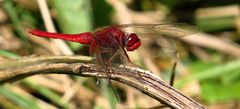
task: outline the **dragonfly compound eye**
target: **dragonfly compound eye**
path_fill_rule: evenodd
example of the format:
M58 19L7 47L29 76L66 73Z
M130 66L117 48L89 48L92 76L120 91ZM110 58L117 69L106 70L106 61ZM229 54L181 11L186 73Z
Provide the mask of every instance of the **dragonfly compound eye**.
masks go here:
M130 34L129 35L127 41L126 49L129 51L132 51L138 48L141 44L140 40L136 34L132 33Z

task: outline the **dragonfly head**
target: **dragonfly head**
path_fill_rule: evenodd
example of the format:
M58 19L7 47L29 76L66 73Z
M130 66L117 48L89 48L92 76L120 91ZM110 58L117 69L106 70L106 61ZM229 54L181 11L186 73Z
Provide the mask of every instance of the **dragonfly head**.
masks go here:
M138 48L141 44L141 42L139 38L136 34L132 33L131 32L128 36L127 34L127 38L125 42L126 42L126 48L128 51L132 51Z

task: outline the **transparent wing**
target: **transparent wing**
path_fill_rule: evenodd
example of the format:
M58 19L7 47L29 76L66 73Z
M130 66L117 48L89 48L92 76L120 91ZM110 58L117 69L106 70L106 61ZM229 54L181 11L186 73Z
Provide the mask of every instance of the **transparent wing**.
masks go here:
M184 23L168 23L164 24L128 24L118 25L119 27L120 28L126 32L134 33L138 35L143 42L144 44L144 39L147 38L149 38L155 41L160 47L161 45L161 51L165 54L170 54L171 57L175 57L177 52L179 51L178 48L178 44L182 42L179 41L179 38L186 36L195 34L199 32L200 31L198 27L195 25L191 25Z
M199 32L199 30L197 26L195 25L191 25L183 23L167 23L165 24L129 24L117 25L117 27L128 33L134 33L138 35L142 40L142 44L144 44L144 40L145 38L149 38L155 42L160 46L160 50L156 50L160 52L161 56L172 58L176 58L179 51L179 47L178 46L181 42L177 39L186 36L195 34Z
M96 51L97 63L101 65L107 66L109 66L107 67L121 64L130 65L131 65L131 62L125 50L121 45L120 42L124 43L122 42L124 41L118 41L114 36L112 33L107 33L106 36L105 36L108 43L102 44L101 44L102 39L96 37L97 44Z
M199 30L196 25L191 25L183 23L170 23L168 24L127 24L117 25L116 27L120 28L124 31L130 33L135 33L139 35L141 37L157 36L158 37L162 35L165 36L177 37L181 37L191 35L196 33L200 31Z
M113 35L112 33L108 33L108 36L112 43L114 51L113 54L112 58L111 58L113 63L122 64L129 66L135 67L133 66L136 66L132 63L127 54L126 51L123 46L120 45L124 45L119 43L124 43L124 42L121 38L118 42L116 39Z

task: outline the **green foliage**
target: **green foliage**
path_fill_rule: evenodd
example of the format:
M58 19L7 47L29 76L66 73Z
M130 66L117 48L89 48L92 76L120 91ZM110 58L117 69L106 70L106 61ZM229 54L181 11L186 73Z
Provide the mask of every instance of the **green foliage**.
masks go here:
M205 102L213 104L214 103L225 102L235 100L240 100L240 81L236 81L233 83L229 84L225 84L221 82L216 80L217 81L209 80L203 80L201 83L201 96ZM238 72L238 77L240 77L240 72ZM232 72L228 72L226 73L230 73Z
M29 100L31 99L22 96L18 94L13 92L6 87L2 86L0 86L0 94L3 95L14 102L22 108L25 109L42 109L35 103L37 102L33 99Z
M108 82L109 81L103 80L101 80L101 87L104 95L107 97L111 107L111 109L116 109L116 105L117 101L116 97L115 98L114 94L113 90L114 92L113 87L115 86L111 86ZM117 96L119 95L115 95Z
M16 54L5 50L0 50L0 55L5 57L12 58L19 58L19 55Z
M234 22L235 16L227 16L227 17L211 18L207 18L197 19L196 22L199 28L203 31L209 32L214 31L224 30L229 29L233 29L235 26L235 20Z
M26 36L26 34L24 30L23 29L23 25L22 27L21 21L18 15L16 7L14 7L14 5L12 1L10 0L4 0L2 5L4 10L5 10L8 15L10 19L13 24L14 29L15 27L16 32L20 38L23 42L25 46L28 50L30 52L32 48L31 47L29 42Z
M194 81L199 81L201 90L200 99L209 104L236 100L240 100L240 60L236 58L227 62L226 60L220 61L223 63L218 63L223 53L213 50L207 54L211 56L217 54L218 61L216 62L212 59L207 62L203 62L201 59L190 57L186 57L191 61L188 68L192 73L176 82L175 85L177 88L181 88L187 83ZM160 10L167 19L163 20L170 21L182 21L178 18L184 17L198 26L202 32L215 32L220 35L227 33L235 34L239 35L235 29L239 29L236 22L236 16L233 15L212 17L198 17L195 12L199 9L206 7L213 7L218 6L225 7L231 4L239 5L240 2L235 0L221 1L217 1L208 0L204 1L198 0L153 0L136 0L126 5L131 13L133 11L139 15L146 14L143 12L158 11ZM99 27L110 25L114 25L117 19L112 19L117 12L112 5L111 5L105 0L50 0L48 5L56 28L62 33L79 33L93 31ZM26 55L39 50L39 48L35 50L31 49L38 45L31 44L27 37L26 28L25 26L33 28L43 29L45 28L43 22L42 17L39 11L30 10L21 5L19 1L3 0L1 5L4 12L8 15L8 19L4 22L0 22L1 26L5 23L12 26L14 32L15 38L21 41L24 47L23 50L28 49L28 53L23 53L16 50L0 50L0 56L4 58L19 58L21 54ZM13 102L14 106L26 109L39 109L36 99L25 97L14 92L7 86L0 86L0 97L4 97L9 101ZM61 96L60 94L51 90L44 86L38 84L27 79L20 83L22 83L32 91L34 91L51 102L53 104L61 108L70 108L70 105L60 100ZM111 88L106 81L101 81L100 86L103 94L107 99L112 109L116 108L117 101ZM70 47L77 52L81 49L82 51L87 52L80 43L69 42ZM195 18L185 15L185 10L190 11ZM240 43L234 42L235 39L229 38L229 42L238 44ZM93 103L95 109L101 109L101 107ZM135 19L138 21L137 17L134 17L133 22ZM191 50L186 50L186 52L191 52ZM82 86L86 88L91 86ZM235 38L239 41L239 37ZM207 51L205 48L200 48ZM8 43L14 43L13 41ZM206 43L212 43L211 41Z
M218 102L227 101L235 99L240 99L240 94L238 93L240 90L239 86L240 82L237 78L240 78L240 60L234 60L236 61L231 61L227 63L223 64L218 64L218 65L208 62L198 62L192 65L192 72L196 72L193 74L188 76L181 80L177 82L176 86L180 88L183 85L194 80L199 80L201 84L201 88L202 96L201 96L206 102L210 103L214 103Z
M91 1L89 0L63 0L65 1L57 0L52 0L52 5L56 12L56 18L58 22L58 24L63 33L78 33L92 31L93 29L93 21L92 16ZM81 44L72 42L69 42L72 49L76 51L77 50L81 48Z
M109 4L107 4L105 0L93 0L92 4L93 10L93 12L94 16L93 16L95 24L95 27L100 27L104 26L109 25L111 24L112 14L114 10L113 9Z
M34 89L42 95L47 98L52 102L57 104L58 105L63 109L68 109L69 107L69 105L61 100L61 96L60 96L56 93L45 87L37 84L38 83L34 83L34 82L27 79L26 78L23 82L28 86L32 88L33 89Z

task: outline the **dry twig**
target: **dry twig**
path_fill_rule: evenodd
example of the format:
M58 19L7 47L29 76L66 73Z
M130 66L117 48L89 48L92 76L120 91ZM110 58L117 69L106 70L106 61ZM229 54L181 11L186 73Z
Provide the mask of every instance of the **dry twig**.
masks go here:
M114 80L118 81L133 87L151 97L172 108L183 109L204 109L204 107L200 105L200 104L188 97L184 95L172 87L165 83L159 78L151 73L151 72L143 70L139 68L135 68L124 66L120 66L111 68L111 70L109 69L98 67L98 66L94 64L74 63L56 63L52 62L54 63L39 63L31 65L20 66L12 68L0 70L0 84L3 84L9 82L18 80L32 75L41 74L62 74L75 75L87 77L95 77L98 75L99 78L108 78L107 73L111 72L111 79ZM141 75L141 77L138 76L139 72Z

